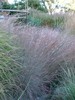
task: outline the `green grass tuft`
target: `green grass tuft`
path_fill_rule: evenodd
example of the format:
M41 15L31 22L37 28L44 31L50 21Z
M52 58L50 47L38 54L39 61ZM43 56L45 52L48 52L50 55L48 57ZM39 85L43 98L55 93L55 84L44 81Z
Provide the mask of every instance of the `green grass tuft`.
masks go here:
M14 59L11 58L12 53L14 49L14 46L11 45L11 40L9 36L11 36L6 33L1 31L0 31L0 100L8 100L7 95L7 94L10 95L10 90L12 86L16 85L15 81L15 77L16 77L18 72L19 72L21 67L19 67L21 66L17 64L15 60L14 62Z

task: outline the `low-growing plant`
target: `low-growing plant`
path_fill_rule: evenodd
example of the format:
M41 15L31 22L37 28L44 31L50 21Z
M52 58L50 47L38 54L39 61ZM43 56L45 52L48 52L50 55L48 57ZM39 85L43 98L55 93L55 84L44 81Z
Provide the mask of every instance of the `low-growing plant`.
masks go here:
M59 28L58 27L62 28L64 23L64 15L57 14L51 15L50 15L46 13L45 13L35 10L34 9L28 17L28 21L31 25L40 26L47 26L55 28Z
M17 24L21 25L27 24L33 26L47 26L52 28L56 28L63 29L63 28L65 21L65 17L64 16L66 15L60 14L62 15L58 14L50 15L47 13L42 12L37 10L32 10L34 9L30 10L28 15L23 16L19 18L16 18L18 19L14 22ZM19 23L20 23L21 24L19 24Z
M16 49L16 47L15 46L11 44L11 40L8 34L0 30L0 100L14 100L13 96L14 95L10 93L13 93L12 89L14 86L16 91L17 87L18 88L16 83L17 79L16 81L15 79L22 68L21 67L17 62L16 64L16 61L11 57L12 53L13 50L13 53ZM10 92L11 90L12 92Z
M67 17L66 22L64 25L65 29L65 32L68 32L70 34L75 34L75 21L74 17L75 19L75 14L71 15L72 14L67 14L67 15L66 19Z
M64 73L62 77L62 80L60 86L57 87L55 91L54 95L51 100L75 100L75 69L73 65L72 67L73 64L68 65L70 66L67 65L64 69L62 65L63 74Z

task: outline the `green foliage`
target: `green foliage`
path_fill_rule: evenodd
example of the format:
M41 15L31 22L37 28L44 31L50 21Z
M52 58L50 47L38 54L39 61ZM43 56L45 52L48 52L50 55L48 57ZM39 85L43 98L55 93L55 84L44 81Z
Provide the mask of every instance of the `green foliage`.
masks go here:
M24 1L26 0L22 0L14 4L14 7L16 7L16 9L21 9L19 10L24 9L28 7L29 7L39 10L46 12L47 12L47 9L45 7L41 6L40 1L38 0L32 0Z
M26 15L22 17L21 15L22 18L18 18L17 21L15 21L16 24L20 23L21 24L28 24L34 26L48 26L49 27L63 29L64 28L63 25L64 27L64 22L65 20L64 15L49 15L46 13L36 10L31 10L29 15L26 16Z
M38 26L42 25L41 24L41 19L35 17L34 19L32 16L28 16L28 24L32 25L33 27L33 25Z
M19 67L21 66L17 64L15 60L14 62L14 58L13 60L11 56L12 56L12 51L13 51L17 48L15 47L11 44L11 38L10 40L9 35L4 32L0 31L0 100L10 100L8 99L7 99L7 95L10 95L9 97L13 97L12 96L10 93L10 91L11 87L16 86L15 82L15 78L13 77L17 77L17 73L19 72L21 67Z
M10 4L6 3L8 2L3 2L2 7L4 9L10 9Z
M47 13L43 13L38 11L34 11L33 14L28 16L28 21L31 25L42 26L47 26L55 28L57 27L58 29L58 27L61 28L63 27L64 21L64 16L62 15L63 16L57 15L48 15ZM36 12L37 12L37 13L36 14Z
M37 9L40 7L40 3L39 0L34 1L36 0L28 0L28 4L30 8L31 7Z
M5 9L19 9L19 10L27 8L27 6L32 8L46 12L47 12L47 9L41 5L39 0L32 0L24 1L26 0L22 0L18 2L13 3L15 4L10 4L6 2L3 2L2 4L2 8Z
M15 5L14 4L10 4L6 2L3 2L2 5L2 9L15 9Z
M72 65L71 63L71 68L67 67L66 69L63 69L64 73L64 76L62 77L63 81L62 80L60 87L59 85L55 92L55 94L52 99L53 100L75 100L75 71L73 70L75 70L73 66Z
M28 0L28 6L32 8L46 12L47 12L47 9L41 5L39 0L34 1L36 0Z

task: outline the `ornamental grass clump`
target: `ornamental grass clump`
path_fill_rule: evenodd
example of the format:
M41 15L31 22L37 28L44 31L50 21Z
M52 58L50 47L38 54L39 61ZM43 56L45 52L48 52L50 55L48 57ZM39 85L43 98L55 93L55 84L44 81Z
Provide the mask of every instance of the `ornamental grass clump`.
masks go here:
M75 67L74 69L75 64L73 63L69 64L68 63L66 67L65 64L63 69L63 66L61 67L63 71L62 81L59 82L62 83L58 86L57 87L51 100L75 100Z
M69 96L70 100L72 96L74 93L72 86L73 88L75 84L72 81L74 75L72 76L71 73L72 75L72 70L70 73L70 69L71 67L73 71L74 70L75 60L75 38L74 34L68 34L68 31L64 31L47 27L48 26L43 27L39 27L33 26L33 27L27 24L28 25L17 25L11 24L10 34L11 32L13 36L12 38L12 42L15 46L16 47L20 47L17 49L15 48L9 49L8 48L9 52L4 54L9 55L10 58L12 58L10 61L12 66L9 67L15 71L12 71L17 73L15 75L14 72L11 76L13 81L9 81L13 84L8 88L8 87L5 89L10 90L11 90L10 95L11 95L12 99L9 98L9 100L50 100L52 99L55 100L62 100L61 91L61 90L65 92L62 93L65 93L63 97L68 96L67 94L71 94ZM71 77L70 81L69 79L69 74ZM21 68L17 66L22 66L22 70ZM7 95L7 98L11 97ZM10 46L10 48L12 47L14 46ZM7 78L4 76L5 79L4 80ZM6 87L6 86L2 84L2 85ZM57 97L58 95L59 93L59 97ZM61 99L59 98L61 95ZM11 21L9 20L8 20L9 22ZM73 84L71 84L69 83L73 83ZM7 24L9 24L8 22ZM14 65L16 64L16 66ZM73 67L72 65L73 63ZM66 92L65 90L66 88ZM17 50L14 50L15 49ZM15 66L15 69L14 67ZM18 68L20 69L17 69ZM65 74L66 73L68 74ZM62 83L64 84L61 84ZM68 89L69 88L71 89ZM71 92L72 91L72 94Z
M14 100L13 95L12 96L13 91L12 91L14 86L15 90L19 87L17 86L16 81L18 80L14 79L18 76L17 75L19 72L21 68L21 66L17 63L16 62L11 56L12 56L12 52L13 52L18 48L12 45L14 44L11 44L11 37L9 37L10 35L0 30L0 100Z
M21 63L25 70L25 73L22 73L23 78L21 78L21 82L25 83L23 84L28 84L24 87L26 87L22 93L20 95L18 100L24 99L25 98L27 100L27 99L32 100L38 100L39 97L39 100L47 100L47 97L49 97L49 100L50 100L53 94L55 89L58 85L60 83L59 79L62 80L62 78L61 73L63 72L61 66L64 62L65 65L65 62L69 63L73 61L74 65L75 57L75 39L74 35L63 34L63 32L60 33L59 31L50 29L47 27L42 28L44 27L39 28L35 27L27 26L24 27L16 26L14 32L16 36L14 39L16 42L21 48L19 52L18 51L19 57L18 61ZM62 67L64 67L63 65Z

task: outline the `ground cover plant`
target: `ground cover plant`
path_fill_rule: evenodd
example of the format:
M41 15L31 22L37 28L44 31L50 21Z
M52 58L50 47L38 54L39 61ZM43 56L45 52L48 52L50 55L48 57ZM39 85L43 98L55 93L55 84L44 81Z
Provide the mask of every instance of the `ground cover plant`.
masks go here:
M21 17L16 20L15 23L18 24L22 24L23 25L28 24L32 26L39 26L37 27L42 26L47 26L53 28L59 28L60 29L61 28L62 29L66 18L66 14L60 14L62 15L58 14L50 15L48 13L42 12L37 10L31 9L26 17L24 16L26 15L21 15Z
M12 50L14 52L15 51L17 47L13 46L13 44L11 42L11 36L9 35L5 32L1 30L0 31L0 100L12 100L13 96L11 91L10 93L10 89L12 90L14 90L10 88L16 87L15 88L15 89L18 88L16 84L14 76L15 78L16 76L20 70L21 68L21 66L17 63L16 63L14 59L13 60L11 56L12 54Z
M42 26L47 26L55 28L56 27L60 27L61 25L61 28L64 23L64 19L65 21L64 16L64 14L59 15L61 14L47 15L49 14L45 13L35 10L32 10L30 15L28 16L28 20L31 25Z
M74 63L70 64L67 64L66 69L64 68L65 69L62 68L64 73L62 78L64 79L61 81L61 85L57 87L53 96L51 100L75 100L75 72ZM67 67L70 66L69 68Z

